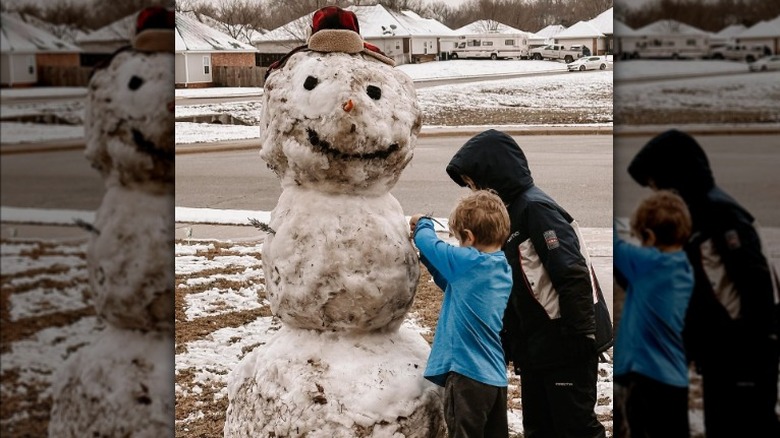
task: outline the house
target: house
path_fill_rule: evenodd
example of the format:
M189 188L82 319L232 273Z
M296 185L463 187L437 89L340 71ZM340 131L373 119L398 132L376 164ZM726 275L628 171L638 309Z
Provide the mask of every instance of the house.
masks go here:
M780 53L780 15L772 20L759 22L747 29L743 32L736 35L735 42L751 46L756 45L760 45L769 49L773 55Z
M78 67L80 49L74 45L58 38L51 34L24 21L16 14L2 12L0 16L1 31L0 36L0 85L7 87L23 86L36 84L43 85L65 85L57 83L52 83L40 70L49 68Z
M604 35L604 54L614 54L614 40L613 29L614 25L613 8L609 8L588 22L598 31Z
M398 64L426 61L436 59L440 53L447 51L447 45L442 49L441 40L456 35L451 29L436 20L423 18L411 11L398 12L389 10L380 4L371 6L352 6L345 8L356 14L360 27L360 33L365 41L376 46ZM260 65L267 66L298 46L304 45L309 36L312 12L265 34L253 40L253 44L260 52Z
M114 53L121 48L130 46L134 37L137 18L138 13L134 13L77 38L76 42L83 52L81 58L81 66L92 67L109 60Z
M255 68L257 49L247 43L243 43L196 20L182 14L175 14L175 82L177 87L240 86L262 86L262 72Z
M555 37L567 28L562 25L549 25L535 33L530 36L529 41L529 47L532 48L542 46L548 44L554 44L559 42Z
M588 21L580 21L562 31L555 36L556 40L567 48L569 48L574 45L580 45L589 48L592 55L603 55L606 51L606 36Z
M637 52L637 44L646 38L638 34L635 30L619 20L615 20L613 25L614 27L614 36L615 44L613 53L623 59L627 59L632 57L633 53Z
M710 43L712 47L722 46L735 41L735 37L746 30L747 30L747 26L740 24L733 24L728 26L716 33L712 34L710 39Z
M669 19L665 19L647 25L636 30L636 34L644 38L636 43L635 49L630 56L636 58L640 57L651 58L703 58L709 54L710 41L710 33L681 22Z
M489 58L493 59L510 58L526 58L528 54L530 33L507 25L494 20L478 20L455 30L456 37L440 38L440 44L441 50L448 53L450 58Z
M460 35L478 34L487 33L510 34L527 33L521 30L494 20L478 20L454 30L453 32Z

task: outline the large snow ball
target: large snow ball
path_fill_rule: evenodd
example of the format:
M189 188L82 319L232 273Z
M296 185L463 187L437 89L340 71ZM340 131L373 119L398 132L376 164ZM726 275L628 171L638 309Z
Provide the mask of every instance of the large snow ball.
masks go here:
M227 411L224 438L289 437L330 438L381 437L436 438L445 436L441 389L422 377L430 347L419 334L405 327L392 334L353 335L302 330L283 327L270 341L249 353L228 377L229 406Z
M89 83L85 114L86 156L104 176L111 175L123 184L129 184L135 182L158 181L172 182L174 175L174 86L174 58L172 53L145 53L127 50L116 54L107 67L96 70Z
M292 55L284 66L270 75L265 85L261 132L261 155L282 180L282 186L297 185L315 187L324 192L353 192L388 191L395 185L402 171L411 159L422 119L412 79L404 73L372 58L360 54L301 52Z
M98 314L112 325L128 329L174 331L174 294L175 289L174 266L174 193L153 194L119 185L109 186L97 214L94 225L98 232L92 236L87 249L87 260L91 290L95 307Z
M173 336L157 333L114 329L109 326L100 333L96 343L84 347L73 355L53 378L52 397L53 403L49 425L49 437L68 438L97 437L124 437L151 438L170 437L174 435L173 421L175 401L173 380L174 370L172 355L174 345Z
M273 212L270 226L275 231L266 238L263 248L263 268L266 275L266 289L272 310L282 321L295 327L320 330L350 330L365 331L397 329L412 304L419 276L418 258L409 238L408 226L398 201L389 193L379 196L328 195L309 189L291 187L283 191Z

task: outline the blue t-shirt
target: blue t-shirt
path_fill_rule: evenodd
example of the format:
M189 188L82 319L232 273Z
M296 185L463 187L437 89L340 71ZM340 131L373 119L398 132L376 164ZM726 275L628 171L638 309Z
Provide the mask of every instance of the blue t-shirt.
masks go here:
M688 369L682 334L686 312L693 289L694 277L692 268L684 251L662 252L653 247L639 247L620 239L615 230L613 239L614 245L613 257L615 268L626 278L628 285L615 345L615 360L614 373L617 377L634 372L671 386L688 387Z
M424 375L429 380L444 387L448 371L453 371L484 384L501 387L507 387L506 366L500 335L503 315L512 286L511 269L503 252L483 253L474 248L453 246L439 239L434 230L432 221L423 217L417 223L414 236L415 243L420 251L422 261L431 273L435 282L444 292L442 306L430 355Z

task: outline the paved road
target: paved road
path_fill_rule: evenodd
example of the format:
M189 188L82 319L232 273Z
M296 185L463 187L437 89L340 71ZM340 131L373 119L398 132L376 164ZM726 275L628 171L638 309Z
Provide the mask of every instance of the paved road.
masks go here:
M3 154L1 160L0 195L0 204L4 206L33 208L58 209L94 210L100 205L104 192L103 182L98 172L92 168L85 158L82 149L61 150L18 154Z
M537 185L554 197L585 227L612 227L612 135L534 136L523 135L514 137L526 153ZM256 151L245 150L181 155L176 157L176 205L184 207L204 207L222 209L272 210L281 191L277 177L268 170ZM446 217L457 199L468 191L458 187L450 180L445 171L446 165L457 150L470 137L456 135L420 138L412 161L391 193L399 200L406 214L421 212Z
M763 226L780 227L780 150L777 134L747 135L708 135L700 134L695 137L708 154L717 184L745 206L758 220ZM614 212L616 217L629 217L640 198L648 194L650 190L639 187L631 178L626 169L631 160L642 146L650 139L650 134L640 136L616 136L614 152Z

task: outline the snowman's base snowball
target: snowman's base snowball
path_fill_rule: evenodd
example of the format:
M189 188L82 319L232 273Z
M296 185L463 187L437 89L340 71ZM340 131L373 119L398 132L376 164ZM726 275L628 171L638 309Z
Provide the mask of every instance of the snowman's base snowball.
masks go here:
M353 335L335 332L320 332L284 327L266 344L249 353L228 378L229 404L224 432L225 438L286 437L330 438L351 437L444 437L446 429L443 417L441 388L422 378L430 348L427 343L418 333L403 327L399 331L387 334Z
M174 415L175 397L173 387L174 364L172 358L174 347L173 337L162 333L122 330L109 326L99 334L96 343L84 347L65 363L53 378L53 404L49 426L49 436L58 438L111 437L156 438L174 436L174 429L172 419Z

